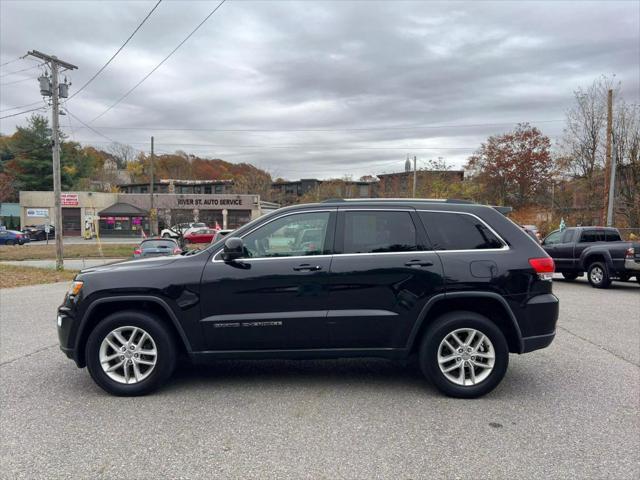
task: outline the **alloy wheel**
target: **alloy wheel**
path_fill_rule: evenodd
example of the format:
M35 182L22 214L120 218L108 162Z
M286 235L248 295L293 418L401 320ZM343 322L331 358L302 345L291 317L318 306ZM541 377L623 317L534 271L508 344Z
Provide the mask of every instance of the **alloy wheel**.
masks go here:
M597 284L598 284L602 283L604 276L604 272L602 268L598 266L594 266L589 273L592 283Z
M470 328L462 328L451 332L443 338L438 348L437 360L440 370L447 379L456 385L465 386L477 385L487 379L493 370L495 362L495 349L489 338L478 330Z
M157 362L157 350L155 342L149 333L139 327L123 326L115 329L105 336L100 346L99 353L100 365L107 376L118 383L127 384L133 384L143 381L153 372Z

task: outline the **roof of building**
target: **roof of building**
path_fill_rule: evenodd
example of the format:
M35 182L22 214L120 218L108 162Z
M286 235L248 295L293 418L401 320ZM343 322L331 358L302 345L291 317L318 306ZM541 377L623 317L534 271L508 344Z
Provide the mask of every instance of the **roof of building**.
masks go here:
M122 202L118 202L102 210L98 214L101 216L148 216L148 212L128 203Z

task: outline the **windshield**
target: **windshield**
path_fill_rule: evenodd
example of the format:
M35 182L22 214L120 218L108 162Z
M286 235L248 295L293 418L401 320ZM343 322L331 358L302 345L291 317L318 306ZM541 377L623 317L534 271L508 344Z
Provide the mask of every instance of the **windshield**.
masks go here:
M176 242L169 240L160 239L158 240L150 240L142 242L141 247L143 249L168 248L167 249L175 248L177 246Z

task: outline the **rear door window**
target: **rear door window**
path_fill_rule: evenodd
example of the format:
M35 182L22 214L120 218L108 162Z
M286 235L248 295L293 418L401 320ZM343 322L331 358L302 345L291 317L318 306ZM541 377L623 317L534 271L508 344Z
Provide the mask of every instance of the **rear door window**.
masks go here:
M615 242L620 241L622 240L619 233L615 231L611 230L609 230L605 232L605 240L608 242Z
M604 241L604 231L600 230L584 230L581 235L580 242L585 243L592 243L602 241Z
M486 225L475 216L461 213L441 212L419 212L420 217L424 224L431 242L435 250L469 250L502 248L504 244Z
M343 253L374 253L397 252L423 250L418 245L418 237L417 230L409 212L403 211L346 211L344 219L344 236Z

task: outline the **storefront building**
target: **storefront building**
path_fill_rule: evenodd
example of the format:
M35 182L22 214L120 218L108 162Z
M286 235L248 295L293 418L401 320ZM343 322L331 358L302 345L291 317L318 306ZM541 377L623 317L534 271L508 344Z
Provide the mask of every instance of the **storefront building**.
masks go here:
M103 235L108 236L140 236L143 230L147 236L152 229L156 234L162 229L179 223L194 222L202 222L212 227L217 224L223 228L235 229L269 211L278 208L277 204L260 201L259 195L217 194L192 194L162 193L154 194L152 212L150 194L107 193L97 192L62 192L61 197L63 234L67 236ZM55 209L53 191L21 191L20 196L20 215L21 225L54 224Z

